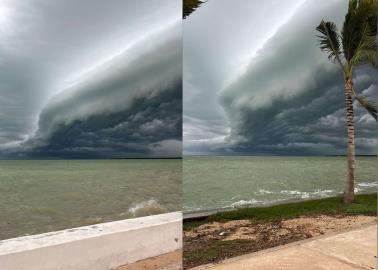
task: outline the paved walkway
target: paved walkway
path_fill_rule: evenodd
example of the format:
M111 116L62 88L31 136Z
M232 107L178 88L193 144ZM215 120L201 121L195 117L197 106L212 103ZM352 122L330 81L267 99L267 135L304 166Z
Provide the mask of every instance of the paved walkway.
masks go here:
M355 229L340 233L320 237L315 239L311 239L259 252L241 256L227 260L217 265L210 265L193 268L192 270L201 270L205 269L212 270L311 270L357 270L376 269L377 259L377 225L371 225Z
M182 250L162 255L156 257L143 260L132 264L117 268L116 270L181 270L182 268Z

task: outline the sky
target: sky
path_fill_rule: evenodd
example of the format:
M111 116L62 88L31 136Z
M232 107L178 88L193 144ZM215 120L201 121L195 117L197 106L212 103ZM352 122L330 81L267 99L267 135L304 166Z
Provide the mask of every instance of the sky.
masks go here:
M183 87L183 148L186 155L346 155L346 133L344 103L343 80L339 67L328 60L326 54L319 49L315 29L322 19L334 21L340 30L347 10L347 0L314 1L310 0L265 1L249 0L218 0L206 2L186 19L183 26L183 68L184 72ZM377 122L362 108L355 103L356 150L357 154L376 154L377 146ZM377 71L368 66L361 66L355 71L354 80L357 91L376 101L378 91L377 80Z
M174 0L115 0L111 1L93 0L61 0L55 1L33 0L0 0L0 158L113 158L136 157L171 157L182 156L182 41L181 2Z

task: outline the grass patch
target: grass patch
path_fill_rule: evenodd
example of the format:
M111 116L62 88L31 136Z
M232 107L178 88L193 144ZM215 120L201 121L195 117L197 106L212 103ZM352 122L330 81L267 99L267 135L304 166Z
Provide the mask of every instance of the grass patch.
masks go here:
M344 204L341 197L336 197L298 202L284 204L267 207L245 208L232 211L218 213L197 221L184 221L184 230L190 230L202 224L210 222L224 222L234 220L243 220L247 219L256 221L260 220L267 221L272 221L293 218L301 216L324 215L377 215L377 193L372 194L364 194L356 195L354 204Z
M249 250L251 245L250 246L250 241L244 240L234 240L232 241L220 241L214 242L207 246L196 250L186 250L184 258L184 264L188 266L187 268L193 266L205 264L218 261L225 258L239 255L240 250ZM227 256L221 256L227 254Z

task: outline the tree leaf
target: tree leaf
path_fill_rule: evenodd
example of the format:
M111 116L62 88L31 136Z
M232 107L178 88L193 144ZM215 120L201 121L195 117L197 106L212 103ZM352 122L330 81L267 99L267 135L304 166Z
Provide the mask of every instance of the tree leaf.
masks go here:
M369 62L375 65L377 60L372 58L373 50L376 50L377 20L377 0L350 0L349 3L348 13L346 14L345 19L341 33L344 58L353 65L356 64L361 64Z
M319 33L320 34L315 36L318 38L320 49L328 53L328 57L331 61L335 62L340 59L339 58L341 53L341 47L340 40L335 23L331 22L325 22L323 19L317 28L316 26L316 29Z
M369 100L366 96L359 96L355 95L355 97L362 106L373 116L376 121L377 121L378 114L377 110L377 106L374 102Z
M200 7L202 3L206 2L207 1L195 0L183 0L183 19L185 19L193 12L198 8Z

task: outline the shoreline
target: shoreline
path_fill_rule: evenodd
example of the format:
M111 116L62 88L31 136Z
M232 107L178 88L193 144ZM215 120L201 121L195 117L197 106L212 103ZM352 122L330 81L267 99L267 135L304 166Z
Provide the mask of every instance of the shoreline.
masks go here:
M304 199L302 198L294 198L277 201L268 202L264 204L252 206L253 205L248 205L237 207L227 207L215 209L203 210L183 212L183 222L197 221L202 220L219 213L223 213L228 212L237 211L241 209L267 208L274 206L284 205L288 204L305 202L312 201L316 201L329 198L338 198L342 196L342 192L339 195L333 196L309 198ZM368 191L356 193L356 195L369 195L376 194L375 192Z

